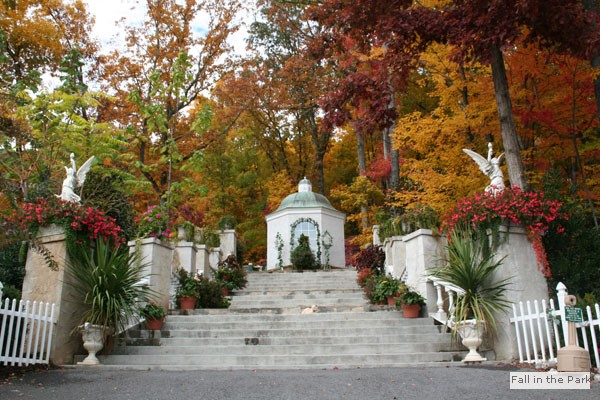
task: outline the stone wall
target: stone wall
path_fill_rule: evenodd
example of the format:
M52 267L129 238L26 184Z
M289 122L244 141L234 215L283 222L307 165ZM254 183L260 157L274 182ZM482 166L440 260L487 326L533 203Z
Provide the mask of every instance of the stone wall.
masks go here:
M56 305L55 314L55 324L52 335L51 362L60 365L73 363L73 356L81 352L82 348L81 336L76 329L79 323L84 310L68 280L68 275L65 275L65 266L67 262L66 240L63 229L58 226L53 225L39 230L38 240L52 255L58 266L58 270L52 270L47 264L41 254L31 249L27 255L22 293L23 300L53 303Z
M77 329L84 309L68 282L69 276L64 274L67 260L66 238L62 228L54 225L45 228L41 228L38 235L38 240L52 255L58 266L57 270L52 270L38 251L29 251L27 256L22 294L23 300L53 303L56 305L51 355L51 361L57 365L72 364L74 355L83 353L80 334ZM179 267L191 273L200 273L210 276L209 257L211 253L221 255L221 251L213 252L205 246L183 241L174 243L163 242L153 237L129 242L131 252L139 252L147 277L145 282L156 292L156 302L166 308L174 308L173 300L176 282L173 274ZM235 245L230 244L236 240L234 231L225 231L226 239L224 243L231 253L235 251Z
M434 235L430 230L421 229L404 236L386 238L383 245L386 253L386 271L395 277L404 279L407 284L415 289L422 295L427 298L427 308L430 315L437 313L437 293L432 283L427 280L428 270L440 265L446 243L445 238ZM499 280L510 278L510 284L507 296L511 302L517 303L520 301L548 299L548 289L546 279L538 267L533 247L523 228L513 226L509 227L503 226L500 230L500 241L495 251L495 259L503 259L503 263L497 273L495 278ZM502 313L497 316L497 331L495 335L494 348L497 360L509 360L518 356L514 327L510 322L510 315Z

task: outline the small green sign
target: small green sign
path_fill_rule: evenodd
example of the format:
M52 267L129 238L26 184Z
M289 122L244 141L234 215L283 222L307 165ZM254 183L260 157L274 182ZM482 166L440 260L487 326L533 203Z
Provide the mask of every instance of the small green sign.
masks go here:
M565 306L565 320L568 322L582 323L583 321L583 313L581 308L578 308L570 306Z

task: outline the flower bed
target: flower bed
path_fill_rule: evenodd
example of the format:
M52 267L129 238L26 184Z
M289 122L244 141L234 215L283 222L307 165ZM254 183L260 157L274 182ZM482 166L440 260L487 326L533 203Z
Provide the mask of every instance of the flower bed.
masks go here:
M41 227L56 224L63 227L67 236L71 238L78 244L95 240L99 238L118 246L125 242L122 228L116 224L115 220L103 212L91 207L82 206L76 203L50 198L52 199L39 199L35 202L23 204L22 210L13 212L12 221L24 231L34 236Z
M567 214L561 210L563 202L545 199L543 193L533 192L526 192L514 185L495 195L488 193L477 193L471 197L464 198L446 215L442 223L442 228L449 236L455 229L468 228L484 233L491 229L496 244L500 225L509 222L524 228L533 244L539 267L546 276L551 276L546 255L541 238L551 227L560 232L565 231L559 221L569 220Z

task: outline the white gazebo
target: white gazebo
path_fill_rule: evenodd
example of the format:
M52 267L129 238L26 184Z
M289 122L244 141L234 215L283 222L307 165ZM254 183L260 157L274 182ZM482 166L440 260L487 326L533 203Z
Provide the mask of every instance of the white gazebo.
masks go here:
M312 186L309 180L305 178L298 184L298 192L287 196L276 211L266 216L267 228L267 269L274 269L291 265L290 256L292 251L298 244L298 238L303 234L309 238L312 251L323 266L338 267L345 267L345 253L344 230L345 214L335 209L324 195L312 192Z

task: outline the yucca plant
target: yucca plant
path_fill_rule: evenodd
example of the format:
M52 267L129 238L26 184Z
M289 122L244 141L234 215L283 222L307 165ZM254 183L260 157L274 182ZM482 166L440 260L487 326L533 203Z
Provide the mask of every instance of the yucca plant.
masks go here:
M144 270L146 265L139 262L135 253L129 253L126 247L114 248L103 240L99 239L95 242L95 248L91 249L86 246L79 246L72 249L69 254L69 261L66 266L66 272L69 276L70 284L81 298L82 303L86 306L80 323L88 322L92 324L102 326L106 337L112 332L117 333L125 329L132 319L139 316L140 303L149 301L153 291L148 286L138 284L145 277Z
M450 236L447 248L447 265L443 267L434 269L430 273L434 276L464 290L464 294L459 295L455 302L452 314L455 324L473 319L481 321L485 330L492 335L496 328L495 316L500 312L504 312L509 308L511 303L505 296L509 283L509 279L494 280L494 272L501 266L503 259L495 261L492 253L484 255L482 243L474 239L472 233L468 230L455 230Z

